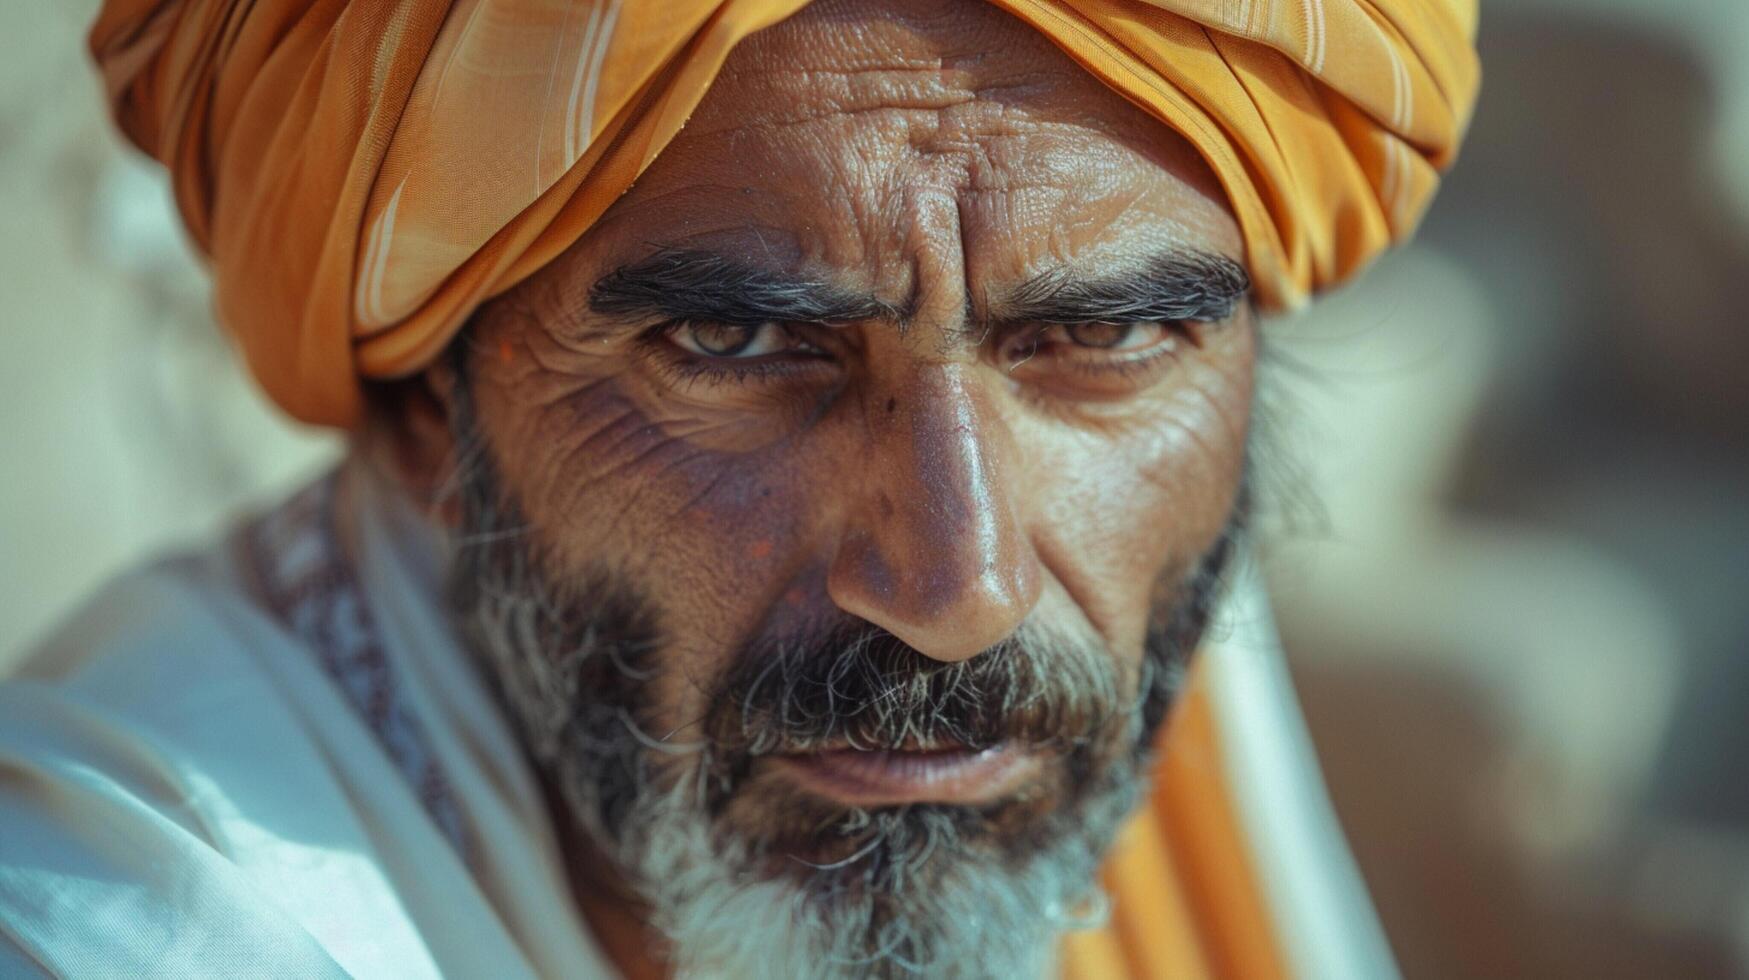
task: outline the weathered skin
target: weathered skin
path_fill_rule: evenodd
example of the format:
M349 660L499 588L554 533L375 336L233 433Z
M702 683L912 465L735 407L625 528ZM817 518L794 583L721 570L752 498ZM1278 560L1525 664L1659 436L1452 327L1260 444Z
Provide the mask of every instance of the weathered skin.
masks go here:
M849 612L945 662L974 656L1031 617L1052 629L1099 637L1115 658L1138 659L1154 586L1162 571L1194 562L1224 529L1241 479L1255 340L1248 304L1226 322L1152 332L1138 349L1116 352L1051 341L1026 358L1001 320L1004 297L1036 275L1060 269L1109 274L1172 248L1243 258L1237 225L1214 178L1186 143L1110 92L1051 45L990 6L920 2L823 2L742 44L692 120L630 192L569 253L485 308L466 334L479 424L503 482L520 503L553 570L610 569L638 585L659 607L675 727L698 715L699 684L748 638ZM804 332L823 355L768 357L751 377L735 375L746 362L701 360L679 347L685 336L638 339L655 321L623 322L590 312L590 287L615 268L647 258L660 247L716 251L772 269L830 281L904 313ZM415 492L433 497L453 448L441 418L454 381L441 366L430 373L429 398L405 400L396 460Z

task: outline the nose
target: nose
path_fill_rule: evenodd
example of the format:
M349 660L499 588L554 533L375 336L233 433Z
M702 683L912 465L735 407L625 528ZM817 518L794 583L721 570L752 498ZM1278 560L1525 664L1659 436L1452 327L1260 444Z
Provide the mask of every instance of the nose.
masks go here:
M903 390L868 395L869 443L861 466L847 476L855 501L828 572L827 592L840 609L883 628L927 656L946 663L968 659L1009 635L1030 612L1040 596L1040 564L1016 507L1015 489L1006 477L1008 430L990 409L969 364L925 366Z

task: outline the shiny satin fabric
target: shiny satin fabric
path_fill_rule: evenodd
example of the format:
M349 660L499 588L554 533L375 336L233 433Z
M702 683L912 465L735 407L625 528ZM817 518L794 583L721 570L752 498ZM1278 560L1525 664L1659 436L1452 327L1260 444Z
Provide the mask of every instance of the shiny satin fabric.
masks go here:
M582 236L678 132L738 40L799 10L804 0L107 0L90 36L118 122L134 142L169 167L182 216L215 272L217 311L269 395L292 415L309 422L351 428L363 419L362 381L411 375L432 361L480 303L524 279ZM1239 220L1258 297L1266 308L1292 308L1413 232L1465 130L1478 86L1474 0L992 0L1048 37L1090 72L1192 142L1216 172Z

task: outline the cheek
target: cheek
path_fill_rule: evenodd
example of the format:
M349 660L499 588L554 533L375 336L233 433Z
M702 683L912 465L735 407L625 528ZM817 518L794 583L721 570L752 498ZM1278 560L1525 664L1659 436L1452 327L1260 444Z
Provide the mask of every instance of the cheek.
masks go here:
M663 636L663 675L656 693L678 713L692 711L692 698L722 669L724 658L771 616L800 615L816 601L796 588L816 562L806 529L815 525L823 489L809 483L819 466L798 467L794 440L760 438L751 447L738 438L725 447L726 430L681 403L658 414L644 394L638 373L617 359L523 347L503 359L480 357L477 382L481 421L505 487L518 501L553 575L580 574L599 569L620 577L655 604Z
M791 564L801 526L806 523L805 493L785 454L771 447L745 452L716 449L682 422L654 419L614 381L605 381L581 390L538 414L533 427L552 436L535 442L523 497L530 522L553 539L547 542L567 568L606 562L619 573L633 575L668 611L680 608L683 595L744 605L760 592L763 582Z
M1251 336L1237 325L1199 357L1187 360L1165 391L1139 414L1105 425L1039 441L1048 448L1033 454L1032 475L1043 496L1035 532L1043 560L1073 602L1115 650L1139 650L1160 576L1186 574L1221 535L1231 516L1243 477L1251 395Z
M761 557L755 545L739 548L733 538L779 529L788 500L779 493L789 485L780 454L771 450L782 434L770 415L703 404L656 389L636 359L619 350L598 352L538 335L501 342L482 335L476 382L482 427L503 478L547 546L563 561L607 562L617 573L637 573L651 563L670 564L669 553L692 565L709 548L743 559Z

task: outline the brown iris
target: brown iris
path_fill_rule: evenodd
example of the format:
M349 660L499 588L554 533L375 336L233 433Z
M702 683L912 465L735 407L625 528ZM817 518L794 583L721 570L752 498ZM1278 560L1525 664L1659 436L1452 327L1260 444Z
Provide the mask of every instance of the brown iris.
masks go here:
M759 328L754 326L716 323L692 324L689 329L691 338L702 351L713 356L733 356L746 350L757 335Z
M1067 325L1067 334L1077 345L1094 348L1112 348L1121 344L1130 337L1135 328L1134 324L1100 322L1090 322Z

